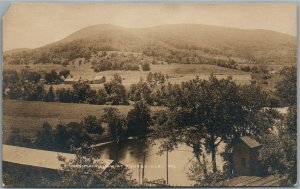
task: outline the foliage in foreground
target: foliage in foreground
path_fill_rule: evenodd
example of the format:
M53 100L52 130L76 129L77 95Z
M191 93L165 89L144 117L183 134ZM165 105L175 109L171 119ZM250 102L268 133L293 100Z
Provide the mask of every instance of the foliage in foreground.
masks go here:
M196 161L192 162L190 166L189 167L189 171L187 174L190 180L195 181L195 185L193 186L224 186L225 182L225 177L224 173L220 172L221 171L213 172L211 170L211 166L208 166L207 168L208 162L205 160L203 160L203 162Z
M75 159L69 160L62 156L63 155L58 155L58 159L61 163L61 169L56 172L51 170L51 174L46 170L41 170L18 167L17 170L14 167L13 169L7 168L3 169L3 183L8 187L132 187L137 186L136 180L132 178L132 174L127 167L122 165L110 166L104 171L104 162L100 158L100 154L97 153L86 145L77 151Z
M90 148L85 146L80 149L76 155L76 158L73 160L67 160L62 156L58 156L58 158L63 164L61 174L61 179L59 182L59 186L72 187L132 187L137 185L137 183L132 177L132 173L129 172L129 169L124 166L119 165L111 166L106 170L103 169L105 165L101 160L99 155L94 150Z
M277 132L266 135L263 139L263 147L260 151L260 158L262 162L263 167L267 170L269 174L274 174L279 176L282 180L282 186L292 186L296 183L297 179L297 114L296 107L292 107L288 109L288 113L284 120L279 121L277 124Z

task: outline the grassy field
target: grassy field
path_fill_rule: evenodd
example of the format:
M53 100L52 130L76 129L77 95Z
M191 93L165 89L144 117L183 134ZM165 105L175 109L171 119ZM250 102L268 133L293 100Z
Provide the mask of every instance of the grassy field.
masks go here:
M52 69L56 69L58 71L65 69L69 69L74 78L91 79L98 75L105 76L108 81L112 79L115 74L119 74L123 79L123 84L127 89L132 84L137 82L141 79L145 80L149 72L160 72L166 74L170 77L168 82L173 83L179 84L184 81L188 81L195 78L197 76L203 79L207 79L212 72L218 78L225 78L231 75L236 82L240 84L249 84L249 81L251 78L249 73L238 70L230 69L222 67L212 65L200 64L169 64L151 65L151 71L106 71L97 73L92 70L90 63L80 65L70 65L66 67L59 65L28 65L32 70L41 71L41 70L48 71ZM26 67L23 65L5 65L4 69L20 70ZM61 88L69 88L72 86L69 84L54 85L54 89ZM97 89L102 88L103 84L92 84L90 88Z
M73 121L81 121L84 116L93 115L99 117L103 114L103 110L106 106L79 104L50 103L6 100L4 100L3 110L4 114L3 118L4 142L9 136L10 130L14 127L19 128L22 134L26 137L33 136L41 126L46 121L53 125L60 123L67 123ZM211 65L201 64L169 64L164 63L157 65L151 65L151 72L160 72L169 76L168 82L173 83L179 83L193 79L197 76L206 80L212 72L214 74L219 78L223 78L232 75L234 80L242 84L249 83L250 77L249 73L243 72L239 70L235 70ZM137 82L141 79L145 79L149 72L150 71L108 71L96 73L91 68L91 63L79 64L75 62L75 64L65 67L61 65L53 64L17 65L4 65L4 70L10 69L20 71L21 69L28 68L37 71L46 71L48 72L53 69L58 71L66 69L69 69L74 78L91 79L98 75L106 76L108 82L115 74L119 74L123 79L123 84L127 89L132 84ZM129 106L116 106L124 115L133 107ZM56 89L59 88L68 88L72 86L69 84L61 84L52 86ZM91 88L96 89L103 87L103 84L91 84Z
M22 135L26 138L34 136L41 127L44 122L48 122L55 127L59 123L66 123L74 121L79 122L86 116L90 115L94 115L99 118L104 112L104 108L109 107L115 107L123 114L125 115L134 107L130 106L120 106L98 105L81 104L63 103L37 102L31 101L12 100L5 99L3 102L3 143L9 138L10 134L11 128L19 128ZM151 107L151 110L154 111L161 109L160 107Z

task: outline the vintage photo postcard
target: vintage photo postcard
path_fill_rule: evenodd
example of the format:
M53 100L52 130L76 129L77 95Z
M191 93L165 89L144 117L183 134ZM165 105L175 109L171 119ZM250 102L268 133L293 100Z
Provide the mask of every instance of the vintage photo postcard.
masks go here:
M297 182L297 114L296 102L297 32L297 5L289 3L248 4L212 3L76 3L15 3L10 6L3 18L3 115L2 178L4 187L198 187L209 186L214 187L295 186Z

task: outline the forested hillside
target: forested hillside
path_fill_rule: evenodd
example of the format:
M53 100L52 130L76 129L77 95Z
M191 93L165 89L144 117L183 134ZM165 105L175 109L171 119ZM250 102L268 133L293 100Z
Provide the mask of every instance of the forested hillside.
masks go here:
M295 64L296 60L296 37L276 32L265 30L247 30L195 24L187 24L165 25L155 27L132 29L111 25L102 24L84 28L57 42L35 49L24 49L12 50L4 53L4 62L10 64L44 64L51 63L67 65L79 58L83 58L87 61L91 61L92 57L100 51L111 51L132 52L141 54L146 57L151 58L155 61L163 61L169 63L175 63L212 64L222 66L233 67L239 64L250 64L261 63L279 65L288 65Z

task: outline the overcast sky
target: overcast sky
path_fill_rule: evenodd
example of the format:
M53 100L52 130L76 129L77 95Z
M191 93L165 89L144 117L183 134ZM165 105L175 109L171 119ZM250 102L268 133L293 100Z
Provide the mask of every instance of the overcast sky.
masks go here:
M269 4L174 4L143 4L139 3L133 4L60 4L21 4L19 3L11 6L4 17L3 24L3 46L4 50L19 48L34 48L48 44L57 41L78 30L87 26L98 24L112 24L127 27L146 27L167 24L185 23L200 24L234 27L244 29L265 29L272 30L296 36L297 32L297 11L296 4L281 4L277 3Z

